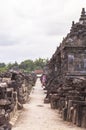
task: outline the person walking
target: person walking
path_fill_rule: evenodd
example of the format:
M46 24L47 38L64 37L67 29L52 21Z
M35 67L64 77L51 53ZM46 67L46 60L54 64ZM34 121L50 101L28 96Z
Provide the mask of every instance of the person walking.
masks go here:
M41 80L40 78L42 85L42 87L46 85L46 75L44 73L41 77Z

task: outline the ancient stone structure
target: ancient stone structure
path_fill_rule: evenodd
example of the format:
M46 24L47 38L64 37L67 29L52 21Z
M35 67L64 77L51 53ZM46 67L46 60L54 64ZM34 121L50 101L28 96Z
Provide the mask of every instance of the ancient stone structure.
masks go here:
M30 93L33 85L35 84L36 80L36 76L32 74L26 74L14 71L11 71L13 72L4 73L0 75L0 130L11 130L12 126L9 122L11 119L15 114L18 109L22 109L23 108L23 104L27 102L29 98Z
M45 102L50 102L51 104L51 108L58 108L62 116L63 120L70 121L78 126L85 127L86 127L86 13L84 8L83 7L81 14L81 18L80 16L79 22L75 23L73 20L72 25L70 32L63 40L59 47L57 47L57 49L55 53L53 55L48 64L48 76L47 74L48 79L46 87L47 91L47 96L46 94Z

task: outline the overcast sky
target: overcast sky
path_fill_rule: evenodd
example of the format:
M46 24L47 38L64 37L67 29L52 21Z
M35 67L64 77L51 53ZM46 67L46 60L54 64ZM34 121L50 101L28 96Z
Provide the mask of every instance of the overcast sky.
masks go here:
M71 26L71 24L73 20L77 22L79 18L81 13L81 9L86 7L86 0L0 0L0 62L4 62L7 63L12 62L12 63L16 61L20 63L22 61L28 59L33 59L33 60L40 57L43 58L51 58L52 54L55 52L56 48L67 34L70 30Z

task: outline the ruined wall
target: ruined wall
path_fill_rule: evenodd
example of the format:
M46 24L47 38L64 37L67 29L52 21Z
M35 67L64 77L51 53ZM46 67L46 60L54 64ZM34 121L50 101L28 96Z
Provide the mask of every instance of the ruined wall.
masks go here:
M21 73L14 71L6 73L4 73L2 74L1 72L0 77L1 77L0 84L0 130L8 130L6 129L10 130L12 129L12 125L9 123L11 119L15 115L16 111L21 109L23 108L23 104L27 102L29 98L30 93L33 85L35 84L36 80L36 76L35 76L31 74L27 74Z

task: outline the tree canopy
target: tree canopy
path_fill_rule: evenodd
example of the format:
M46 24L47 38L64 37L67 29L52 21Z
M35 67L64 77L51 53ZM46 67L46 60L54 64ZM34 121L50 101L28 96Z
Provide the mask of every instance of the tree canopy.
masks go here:
M20 69L26 72L31 72L38 69L43 69L46 65L46 64L48 61L48 59L44 59L41 58L37 59L34 61L30 59L29 59L22 61L19 65L15 60L15 63L11 63L7 64L3 63L0 63L0 72L6 71L10 69Z

